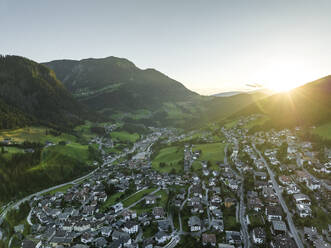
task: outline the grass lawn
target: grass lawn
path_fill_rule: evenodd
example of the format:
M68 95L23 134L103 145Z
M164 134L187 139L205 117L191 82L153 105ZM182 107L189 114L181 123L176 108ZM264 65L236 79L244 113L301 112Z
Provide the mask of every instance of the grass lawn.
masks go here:
M183 170L183 165L181 164L177 164L182 161L184 156L184 151L182 147L178 146L170 146L172 147L167 147L160 150L158 154L154 159L152 162L152 168L156 170L163 173L168 173L173 169L175 169L177 174ZM164 163L167 164L163 167L160 166L160 163Z
M193 151L200 150L202 151L200 158L195 162L193 164L193 168L198 168L199 166L198 161L203 161L203 160L211 162L212 166L211 168L215 170L218 170L219 168L216 164L217 161L223 162L224 158L224 149L226 145L225 143L212 143L210 144L206 144L194 145L193 150Z
M13 154L18 153L23 153L24 151L23 149L15 147L6 147L4 148L5 152L4 154L3 154L6 159L10 159Z
M315 128L313 131L313 133L318 135L327 139L331 139L331 122L324 124Z
M129 142L133 143L137 141L140 137L139 134L135 133L132 134L125 131L117 132L115 131L110 134L111 138L120 141L125 142Z
M145 196L149 194L155 190L157 189L155 188L148 188L150 189L146 189L132 195L130 197L123 201L124 208L125 207L127 207L136 202Z
M263 124L270 119L268 116L264 116L260 117L255 120L249 122L242 127L249 129L257 125L261 125Z
M62 133L62 134L58 136L54 136L50 134L46 134L46 130L50 130L44 127L24 127L26 128L21 128L13 130L6 130L0 131L0 140L4 139L5 138L11 138L14 142L21 143L25 141L36 142L45 143L46 141L50 141L56 143L60 142L61 141L68 141L75 142L77 138L73 136L68 134Z
M73 186L72 184L67 184L69 185L66 185L62 187L49 191L45 193L44 192L44 196L46 194L53 195L57 193L58 192L63 192L63 193L65 192Z
M233 127L237 124L238 120L235 120L231 121L227 123L223 126L225 126L225 128L229 129Z
M161 196L160 201L159 199L157 205L160 207L166 208L166 206L168 199L168 194L166 190L161 190L156 193L154 194L157 196Z
M64 157L67 159L72 159L78 161L82 163L86 163L88 160L88 147L87 145L83 145L76 143L72 143L64 146L60 145L52 146L47 148L42 151L41 158L41 163L38 165L31 168L30 170L36 170L46 168L48 165L53 164L59 163Z
M118 192L114 194L107 198L106 202L100 207L100 211L103 212L109 207L115 205L113 204L117 203L118 199L125 193L123 192Z

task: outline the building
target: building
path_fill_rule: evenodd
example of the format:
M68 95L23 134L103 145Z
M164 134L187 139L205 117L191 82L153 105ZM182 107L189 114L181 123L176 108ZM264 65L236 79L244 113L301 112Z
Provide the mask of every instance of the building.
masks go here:
M258 228L254 228L252 232L252 239L255 245L256 244L261 244L265 243L266 237L266 233L264 229L260 227L256 227Z

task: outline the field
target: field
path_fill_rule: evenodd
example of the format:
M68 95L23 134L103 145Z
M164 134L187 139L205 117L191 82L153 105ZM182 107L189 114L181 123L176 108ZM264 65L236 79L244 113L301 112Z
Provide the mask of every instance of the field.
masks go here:
M163 173L168 173L173 169L175 169L177 173L183 170L183 165L181 164L177 164L179 163L183 160L184 154L183 148L178 146L170 146L172 147L167 147L160 150L158 154L152 162L152 167L156 170ZM165 163L165 166L160 165L160 163Z
M244 127L248 129L249 129L255 126L264 124L264 123L270 119L268 116L263 116L261 117L260 117L255 120L249 122L242 127Z
M50 141L56 143L57 143L64 140L67 141L76 141L76 137L75 137L71 135L62 133L62 134L58 136L53 136L46 131L50 129L48 129L44 127L24 127L26 128L22 128L13 130L8 130L0 131L0 140L2 140L6 138L11 138L13 142L21 143L25 141L36 142L45 143L46 141Z
M126 142L134 143L135 142L140 138L139 134L135 133L132 134L125 131L117 132L115 131L110 134L111 138L117 140L117 141Z
M146 189L132 195L130 197L123 201L124 208L125 207L127 207L136 202L145 196L156 190L156 188L148 188L150 189Z
M114 194L107 198L106 202L101 206L100 211L103 212L109 207L114 205L118 200L124 193L125 192L118 192Z
M62 187L46 192L45 194L53 195L59 192L60 192L64 193L74 185L70 184L67 184L69 185L66 185Z
M211 169L218 170L218 165L217 167L216 162L223 162L224 158L224 147L227 145L224 143L212 143L210 144L206 144L194 145L193 150L194 151L201 150L201 155L199 159L193 164L193 168L197 168L199 165L198 161L210 161L212 165Z
M231 121L225 124L224 126L228 129L232 128L233 127L237 124L238 120L234 120L232 121Z
M324 138L331 140L331 122L324 124L315 128L313 131L313 133L318 135Z

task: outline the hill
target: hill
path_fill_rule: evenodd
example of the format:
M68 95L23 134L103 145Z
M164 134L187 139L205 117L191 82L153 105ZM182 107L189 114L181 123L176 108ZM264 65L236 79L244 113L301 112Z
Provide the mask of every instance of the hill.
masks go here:
M188 122L192 126L197 125L202 122L224 117L250 104L260 94L240 94L236 96L224 98L210 97L203 97L191 91L179 82L154 69L149 69L143 70L137 67L130 61L126 59L114 57L109 57L100 59L86 59L78 61L74 60L62 60L52 61L44 64L55 72L57 76L74 96L77 100L98 112L113 119L119 119L127 122L140 123L148 125L163 125L167 126L171 125L187 127Z
M0 129L7 128L14 128L31 124L40 124L49 126L66 127L70 127L79 123L82 118L86 118L87 112L80 103L75 100L70 93L56 77L53 71L42 65L22 57L16 56L0 56Z
M327 122L331 120L331 100L330 96L331 92L331 76L327 76L294 89L289 92L276 94L253 103L244 109L235 114L236 116L257 113L262 113L268 115L270 118L268 125L275 127L287 127L297 125L304 125L306 126L319 124Z
M67 88L78 100L89 106L94 110L108 114L114 113L120 111L130 111L142 109L154 110L161 107L166 102L182 102L190 100L198 95L184 87L182 84L153 69L142 70L137 67L129 60L115 57L109 57L101 59L86 59L78 61L68 60L61 60L45 63L43 64L52 69Z

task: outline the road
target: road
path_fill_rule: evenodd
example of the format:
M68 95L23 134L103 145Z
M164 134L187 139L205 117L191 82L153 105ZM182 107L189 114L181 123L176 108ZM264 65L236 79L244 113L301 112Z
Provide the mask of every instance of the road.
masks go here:
M252 145L254 149L262 160L269 174L270 178L272 181L273 187L278 197L280 202L283 209L286 214L287 221L291 232L296 243L299 248L304 248L303 244L298 234L298 232L293 222L291 214L288 209L286 204L283 198L277 182L276 183L275 177L273 172L269 167L266 161L259 150L256 148L254 142Z
M244 197L243 190L244 180L242 176L236 175L242 179L242 181L240 189L240 198L239 215L240 225L241 223L242 234L244 241L244 246L245 248L249 248L251 246L250 242L248 229L245 216L245 212ZM228 163L227 158L227 154L228 144L227 144L224 149L224 164L226 164Z
M244 246L245 248L249 248L251 246L249 236L249 234L246 221L245 214L244 196L243 191L243 180L240 189L240 200L239 217L240 221L243 235L244 241Z

